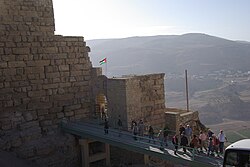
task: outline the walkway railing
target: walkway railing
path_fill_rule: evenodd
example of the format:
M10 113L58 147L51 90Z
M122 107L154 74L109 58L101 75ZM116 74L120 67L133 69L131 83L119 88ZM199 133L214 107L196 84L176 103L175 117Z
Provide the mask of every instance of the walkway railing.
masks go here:
M147 140L151 142L148 143L157 143L161 144L173 145L172 142L172 137L178 133L175 131L162 128L154 126L154 139L150 139L148 133L149 125L145 124L144 125L144 126L146 130L144 130L144 134L143 136L137 135L136 136L139 140L140 139L139 141ZM192 160L194 159L194 155L196 150L197 149L186 146L180 146L180 144L178 144L178 148L186 148L187 151L188 149L191 154L192 152ZM168 135L167 140L163 141L160 139L159 138L158 133L159 135L160 131L162 131L161 133L167 132ZM134 138L135 136L135 135L132 134L132 129L131 125L127 127L122 129L122 131L130 132L131 134L130 136ZM111 123L111 128L118 130L119 130L117 123L113 123L112 125ZM104 119L98 119L98 124L102 125L103 123L104 125ZM154 145L150 144L153 146L157 146L159 145ZM95 123L91 122L92 123L94 124ZM115 130L114 133L116 133ZM85 119L84 121L86 121Z
M77 123L67 122L63 121L61 125L64 130L70 133L84 137L91 137L94 139L109 143L110 144L116 144L118 147L123 145L123 148L129 148L133 150L144 150L146 155L151 152L155 156L159 156L164 159L174 161L179 161L181 158L185 161L191 161L195 162L194 164L205 164L199 162L195 160L195 156L196 156L194 148L187 147L178 145L179 151L178 149L177 155L174 155L174 146L170 140L164 142L155 136L155 139L150 139L147 134L143 136L135 135L128 131L119 131L119 129L115 129L111 128L108 129L108 134L104 134L104 126L98 125L90 121L78 122ZM186 148L187 153L183 153L180 149ZM210 166L212 165L207 165Z

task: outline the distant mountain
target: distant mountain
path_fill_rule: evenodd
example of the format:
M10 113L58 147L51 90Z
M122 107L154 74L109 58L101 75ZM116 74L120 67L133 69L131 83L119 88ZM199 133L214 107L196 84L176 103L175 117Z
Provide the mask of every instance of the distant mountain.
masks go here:
M171 73L182 73L187 68L190 74L207 74L221 69L228 70L237 70L246 71L250 70L249 62L250 62L250 42L233 41L208 35L196 33L191 34L177 35L164 35L140 37L133 37L118 39L100 39L87 41L87 45L91 47L90 57L94 66L99 66L98 62L106 56L108 60L108 76L117 76L131 74L142 74L158 72Z
M189 76L198 76L189 79L190 110L199 110L201 120L206 124L212 124L222 122L224 118L231 119L236 119L245 120L250 119L249 111L250 103L250 81L248 77L242 78L237 78L237 75L232 75L231 71L250 71L250 43L243 41L233 41L204 34L192 33L193 34L175 35L166 35L139 37L133 37L118 39L100 39L87 41L87 45L91 47L90 57L94 66L99 66L99 61L107 56L108 68L108 77L132 74L144 74L160 72L165 73L167 78L165 82L166 100L167 107L186 108L185 89L183 74L187 68ZM229 78L220 75L220 72L214 73L216 71L223 71L233 78ZM233 83L233 87L227 82L235 79L238 81ZM209 77L212 73L219 76ZM103 66L105 72L105 66Z

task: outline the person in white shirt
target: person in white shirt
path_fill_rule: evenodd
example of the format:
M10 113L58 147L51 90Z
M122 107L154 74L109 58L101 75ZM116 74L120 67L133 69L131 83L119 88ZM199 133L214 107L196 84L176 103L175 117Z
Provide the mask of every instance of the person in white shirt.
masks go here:
M224 146L224 142L227 142L227 140L226 136L223 132L223 130L220 130L220 132L217 137L218 137L220 143L219 144L219 150L221 154L223 154Z
M192 133L192 129L188 124L185 129L185 136L187 137L188 141L188 146L190 144Z

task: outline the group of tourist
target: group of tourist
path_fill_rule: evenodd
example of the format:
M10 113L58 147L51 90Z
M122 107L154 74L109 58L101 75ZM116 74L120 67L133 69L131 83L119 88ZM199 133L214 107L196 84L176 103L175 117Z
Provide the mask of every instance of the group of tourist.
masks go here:
M226 136L223 132L223 130L220 130L220 133L216 136L210 129L206 132L202 131L199 132L199 134L194 134L192 129L188 123L185 127L181 124L179 129L179 133L175 134L172 139L172 143L174 144L175 148L175 149L174 153L177 154L178 147L181 146L181 147L186 154L187 148L193 148L197 153L202 152L203 152L203 148L208 156L213 155L214 155L214 151L219 157L219 153L223 155L224 148L224 144L227 140ZM164 149L164 146L168 146L168 129L160 130L158 134L156 136L153 128L150 124L147 129L148 129L148 142L151 143L151 140L155 145L155 141L156 143L155 137L157 137L160 144L160 149ZM134 140L142 139L144 137L144 133L145 127L143 120L140 120L137 122L133 120L131 123L131 129ZM119 115L119 117L117 123L119 136L121 136L122 124L122 122ZM109 125L107 119L105 119L104 126L104 130L105 134L108 134Z
M193 145L191 143L191 137L193 133L192 128L188 125L184 126L181 124L180 123L179 133L180 139L180 143L178 143L179 139L178 141L177 135L174 136L172 140L173 144L177 147L175 147L175 151L174 153L176 154L178 148L177 145L179 144L181 144L179 145L183 147L183 151L186 152L186 147ZM194 142L192 138L192 143L196 142L195 141Z
M223 131L224 130L220 130L219 134L216 136L210 129L208 132L208 150L207 154L210 155L214 155L214 152L216 152L218 156L218 153L223 154L224 148L224 143L227 142L227 138Z
M223 130L220 130L220 132L217 136L209 129L206 134L204 131L200 131L199 135L193 134L192 129L189 125L187 125L184 127L181 123L179 130L179 137L177 133L172 139L172 143L175 145L175 151L174 153L176 154L178 149L178 145L182 146L184 152L186 152L186 148L189 147L193 148L198 152L203 152L203 148L209 157L210 155L214 156L214 152L218 153L217 154L218 157L220 152L220 154L223 154L224 148L224 142L228 141L227 140L226 136L223 132ZM179 144L179 140L180 138L180 142Z
M157 138L161 146L160 149L162 149L165 147L163 146L168 146L167 139L168 141L168 135L169 131L165 128L162 130L158 130L160 131L156 134L154 130L152 125L147 126L147 128L145 126L143 120L140 120L137 124L137 122L133 120L131 124L131 128L134 139L137 140L137 138L142 139L144 136L145 129L147 129L148 129L147 134L149 139L148 140L149 143L151 143L151 141L155 144L156 142L155 137Z
M144 131L145 127L143 120L141 120L138 122L137 122L133 120L131 124L131 128L134 139L137 140L137 137L138 135L140 140L144 135Z

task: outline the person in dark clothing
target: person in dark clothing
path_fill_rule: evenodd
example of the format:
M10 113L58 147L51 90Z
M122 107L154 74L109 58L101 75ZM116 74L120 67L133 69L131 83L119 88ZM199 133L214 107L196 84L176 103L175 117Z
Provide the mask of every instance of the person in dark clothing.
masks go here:
M211 155L215 155L213 153L213 146L212 137L209 137L208 145L208 149L207 156Z
M119 118L117 123L119 132L119 138L121 136L122 124L122 122L120 118L120 114L119 117Z
M154 137L154 130L152 126L150 124L148 132L149 140L149 144L151 141L152 140L153 140L155 144Z
M179 131L180 137L184 132L185 134L185 128L181 123L180 126Z
M107 134L108 134L109 124L107 119L105 119L104 126L104 133Z
M133 125L133 129L132 129L134 140L137 140L138 130L138 126L136 122L134 122Z
M163 134L165 146L168 146L168 137L169 131L168 127L165 127L164 130Z
M178 138L177 134L173 136L172 141L172 142L175 147L174 155L175 154L176 155L177 154L178 146Z
M186 136L185 137L184 133L181 134L181 139L180 146L184 146L183 149L184 153L186 153L186 148L184 148L188 146L188 140Z
M135 120L132 120L131 125L131 129L133 132L134 125L137 124Z
M208 138L213 136L214 132L213 133L211 129L208 129L207 136L208 134Z

